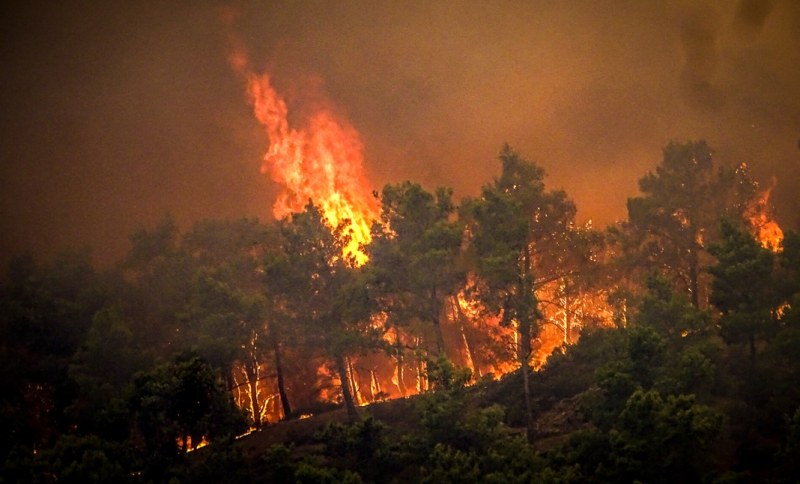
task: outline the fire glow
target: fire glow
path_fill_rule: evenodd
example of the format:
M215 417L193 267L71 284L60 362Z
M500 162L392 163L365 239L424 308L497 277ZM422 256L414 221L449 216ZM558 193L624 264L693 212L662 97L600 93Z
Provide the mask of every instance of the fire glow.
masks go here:
M370 243L370 226L378 217L378 207L364 175L363 145L356 129L326 108L319 108L307 116L300 127L289 125L289 106L274 86L270 75L254 71L242 44L233 38L229 64L244 80L253 115L264 129L269 143L261 169L283 188L273 206L273 215L279 219L301 211L311 201L321 209L329 225L342 230L347 238L345 253L357 265L367 264L367 257L361 249ZM300 399L300 408L311 405L313 399L323 402L341 402L342 379L346 379L356 404L361 406L382 400L407 397L430 389L425 366L426 355L431 354L421 328L409 331L399 326L389 327L383 313L374 318L375 329L385 328L384 343L395 350L391 356L376 350L346 357L344 375L337 375L327 362L314 359L315 373L304 375L317 391ZM514 356L518 343L515 328L500 325L501 317L486 314L480 304L462 291L450 297L440 317L445 353L455 364L471 369L473 382L483 377L496 378L516 370L520 365ZM607 293L601 290L569 291L560 278L543 285L536 290L542 316L529 360L534 369L540 368L552 352L563 345L573 344L579 337L581 328L613 325L613 311L607 300ZM234 375L237 402L249 411L255 421L274 422L286 417L278 404L278 394L268 368L254 357L252 376L243 367ZM748 210L746 215L761 245L778 251L784 234L771 217L768 189ZM675 216L688 225L685 214L676 211ZM307 418L311 413L301 412L298 418Z
M746 215L755 236L763 248L776 252L781 251L784 235L782 230L772 215L770 200L771 193L776 181L773 180L772 185L761 193L751 204L746 211Z
M302 211L309 201L320 207L331 228L341 229L346 238L345 255L353 258L355 265L362 265L368 259L360 248L370 242L370 225L377 215L377 204L372 196L363 172L363 145L357 131L345 121L337 118L329 109L321 108L308 117L303 128L290 127L288 120L289 110L287 104L274 88L269 75L254 72L241 45L234 47L229 59L231 66L246 80L248 97L255 117L265 130L269 141L269 147L260 170L284 188L273 205L273 214L277 219Z
M366 264L367 257L360 248L370 243L370 225L377 217L378 207L363 174L363 146L357 131L345 121L339 119L328 109L318 109L306 119L302 128L290 126L288 105L275 88L269 75L254 72L243 48L235 47L229 57L230 66L246 81L248 99L255 117L265 130L269 143L261 169L284 188L273 205L273 216L281 218L303 210L310 201L320 207L329 225L341 229L347 238L344 255L358 265ZM461 293L450 297L442 316L446 352L457 364L471 369L474 381L486 376L497 378L518 368L514 355L517 333L513 328L500 326L500 318L484 315L479 304ZM420 338L394 327L394 335L386 334L387 342L401 351L393 357L377 351L346 357L346 377L357 405L361 406L387 399L406 397L429 389L425 366L425 342ZM241 375L235 375L237 402L260 422L275 422L285 417L277 404L278 395L269 378L260 378L259 373L269 374L267 366L256 363L254 376L241 369ZM536 368L540 367L554 348L574 341L573 329L581 327L580 317L570 318L559 327L556 313L547 316L554 325L546 325L535 341L531 364ZM338 378L325 363L320 362L316 374L319 402L340 402ZM378 316L375 322L381 326L385 318Z

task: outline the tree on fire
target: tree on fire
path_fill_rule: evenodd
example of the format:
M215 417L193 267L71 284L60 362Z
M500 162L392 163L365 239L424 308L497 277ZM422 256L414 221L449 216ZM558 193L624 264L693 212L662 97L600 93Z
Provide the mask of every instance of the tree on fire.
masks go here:
M506 144L500 154L502 173L492 184L484 186L480 198L467 202L465 210L471 222L469 244L474 257L474 269L477 280L473 290L488 310L501 315L503 324L514 326L518 334L517 357L522 371L529 441L533 439L533 421L529 383L531 341L538 331L537 322L542 318L536 294L537 271L546 272L545 266L559 267L558 258L567 251L565 242L575 214L575 207L563 191L547 191L543 181L545 174L543 168L523 159ZM548 272L544 278L556 277Z
M303 340L306 344L323 351L326 357L331 359L339 379L343 399L349 414L354 418L356 414L354 395L348 375L347 355L352 352L363 349L373 333L370 323L371 306L360 270L356 268L344 257L342 247L347 244L346 236L328 226L320 209L309 202L304 212L296 213L280 222L281 242L280 255L272 258L266 269L266 277L281 280L288 297L283 308L286 316L292 318L293 325L298 329L302 328Z
M458 262L460 256L463 233L459 224L450 220L455 208L451 201L452 190L439 188L434 195L427 192L418 184L410 182L394 185L386 185L381 194L381 220L372 227L372 243L366 248L369 259L368 268L373 295L381 301L381 308L389 317L386 324L397 328L408 326L411 321L418 320L430 325L434 331L437 354L443 354L445 349L441 325L442 312L448 298L456 294L463 285L465 275ZM398 384L402 394L406 393L402 371L404 350L398 332L393 350L398 366Z
M189 340L182 346L196 351L224 373L229 389L236 389L238 394L243 394L254 427L259 428L265 419L266 405L265 385L267 356L272 352L273 361L280 361L280 356L269 341L273 338L275 322L268 315L269 300L264 293L262 283L262 258L275 244L275 230L251 218L225 222L205 221L195 224L182 240L181 248L192 259L194 270L189 298L181 315L183 339ZM276 364L277 380L281 381L280 366Z
M724 217L737 220L742 219L749 203L756 194L757 186L750 177L744 164L735 170L715 165L710 147L703 141L692 141L681 143L672 141L664 148L662 163L638 181L641 196L628 199L628 222L619 233L623 247L620 262L630 270L646 273L657 270L667 274L676 286L687 292L696 307L705 307L708 294L707 281L702 272L710 262L706 246L718 238L718 221Z
M175 480L190 482L235 482L265 480L390 482L399 479L507 482L662 482L792 482L796 479L800 422L800 235L787 233L780 252L762 249L740 217L753 189L743 171L704 171L699 181L673 167L653 174L638 205L645 207L623 230L641 260L630 259L633 276L648 275L631 316L615 327L585 329L577 341L556 351L535 374L528 367L533 339L547 315L552 280L559 290L583 289L576 277L595 267L593 231L573 226L575 208L563 192L546 190L542 169L504 148L500 177L484 187L480 198L464 203L460 229L453 222L449 193L429 194L412 182L386 187L385 227L377 231L369 265L357 269L341 254L346 238L328 226L315 206L267 227L252 220L199 222L183 234L170 218L150 230L137 230L126 262L106 273L94 270L87 252L65 253L39 266L29 256L15 259L0 286L0 480L7 482L63 482ZM291 398L299 409L315 398L330 406L339 394L313 393L334 384L352 415L356 404L349 362L384 344L387 326L427 317L425 337L434 343L429 316L442 287L451 292L462 275L461 262L473 271L471 296L517 333L520 371L496 381L485 377L467 386L468 374L442 357L427 367L432 392L366 410L387 416L386 425L372 418L299 437L322 445L271 449L255 459L246 457L224 439L242 429L242 412L231 406L231 394L253 415L263 415L266 403ZM694 303L686 264L692 260L677 243L697 243L700 305ZM711 191L695 206L685 208L682 183ZM530 446L519 433L533 415L540 438ZM611 270L592 284L608 289L623 284ZM687 213L700 213L694 238L689 236ZM701 155L678 144L666 149L676 156ZM199 454L184 453L204 438L213 444ZM706 221L727 212L732 220L719 226ZM371 317L382 310L394 311L387 319ZM706 276L710 305L703 304ZM280 383L285 369L291 384Z
M779 296L772 278L775 257L771 251L760 246L751 235L727 219L721 222L721 240L708 249L717 258L717 264L708 269L714 277L711 286L711 301L722 313L720 320L720 329L722 337L729 343L744 343L748 344L751 360L756 358L756 338L774 330L775 311L779 304Z
M261 259L274 244L274 230L252 219L241 219L233 221L199 221L182 237L172 219L166 218L153 230L140 229L131 236L133 245L125 267L130 281L131 304L127 309L133 318L149 323L139 328L146 350L156 357L169 359L186 350L195 351L215 367L222 371L229 389L241 390L254 426L259 428L264 418L266 396L262 390L266 378L264 368L265 360L271 349L268 344L272 324L267 315L267 299L263 293Z

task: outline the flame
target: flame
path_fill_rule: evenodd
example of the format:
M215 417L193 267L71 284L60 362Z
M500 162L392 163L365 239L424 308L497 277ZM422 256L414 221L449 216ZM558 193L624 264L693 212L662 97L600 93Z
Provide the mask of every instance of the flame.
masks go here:
M770 202L771 193L777 180L773 179L771 186L767 189L760 193L760 195L750 203L745 212L745 216L761 246L775 252L780 252L784 235L778 223L774 220L772 206Z
M470 351L463 323L460 327L459 336L464 354L463 361L473 372L474 377L489 375L496 379L519 368L518 361L513 357L516 346L517 333L515 328L501 326L499 316L487 314L480 301L462 290L455 296L455 305L459 316L472 327L477 329L477 334L472 334L477 340L472 346L483 351L482 359L476 352ZM473 283L471 275L469 284Z
M299 123L289 123L290 107L276 89L269 74L256 72L252 67L246 50L238 37L231 36L228 60L231 67L245 81L247 95L255 118L264 129L269 143L260 169L283 188L272 208L274 217L281 218L303 210L310 200L319 207L331 227L342 228L347 239L344 254L358 266L368 261L361 248L370 242L370 224L378 216L378 204L367 184L363 168L363 145L357 130L326 107L318 108ZM348 379L356 405L363 405L388 398L397 398L428 391L430 387L425 368L425 341L421 336L397 326L388 329L387 315L382 313L372 318L373 330L384 328L383 339L398 352L393 357L376 351L347 357L346 375L340 376L322 361L303 382L298 377L291 385L296 409L315 401L330 402L342 399L339 377ZM449 301L449 319L442 322L447 328L448 353L472 370L475 378L488 374L497 378L520 367L514 355L518 335L514 328L502 326L498 317L487 314L479 302L462 291ZM603 311L600 297L583 295L585 301L561 300L561 310L545 308L547 322L534 345L533 365L538 368L557 345L574 340L573 329L594 322L590 315ZM268 422L284 418L273 382L266 365L254 367L251 377L242 366L234 368L235 393L238 404L249 410L253 419ZM222 10L223 20L230 25L237 14L232 10ZM308 418L312 414L304 411L298 418ZM562 296L554 290L551 300Z
M287 104L274 88L268 73L258 74L251 69L247 54L240 42L233 39L229 62L232 68L246 80L248 97L255 117L264 128L270 143L261 168L262 173L267 173L284 189L273 205L273 215L278 219L302 210L310 200L321 209L329 226L342 229L347 239L344 254L353 259L356 265L362 265L368 258L360 248L370 242L370 226L377 214L377 203L372 196L363 172L363 145L357 131L344 120L338 119L328 108L320 108L307 119L304 128L291 127L288 121L289 110Z
M186 436L186 441L180 437L176 438L177 445L181 448L185 448L187 453L192 452L203 447L207 446L209 443L205 436L202 436L200 441L196 443L193 442L191 436Z

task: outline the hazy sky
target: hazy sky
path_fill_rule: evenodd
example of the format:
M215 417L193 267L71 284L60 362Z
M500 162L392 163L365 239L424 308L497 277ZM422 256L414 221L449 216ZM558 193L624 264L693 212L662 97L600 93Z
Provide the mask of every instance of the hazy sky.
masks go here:
M324 98L360 132L366 148L367 177L378 191L385 183L413 179L428 187L453 186L458 197L473 194L500 171L496 157L504 141L547 169L549 186L564 188L577 203L581 221L591 217L599 226L625 216L625 199L637 193L637 180L660 161L662 147L671 139L707 139L721 163L747 162L765 186L776 176L775 198L783 225L800 227L800 2L793 0L755 1L530 1L395 2L381 1L100 2L96 1L26 2L2 6L0 97L0 225L2 258L25 249L46 255L64 246L92 245L97 260L107 263L125 254L128 234L139 225L153 225L168 212L184 226L197 219L250 216L268 219L277 188L258 171L267 140L249 111L242 82L226 62L228 32L220 18L220 7L229 6L241 12L237 27L257 68L268 71L298 120Z

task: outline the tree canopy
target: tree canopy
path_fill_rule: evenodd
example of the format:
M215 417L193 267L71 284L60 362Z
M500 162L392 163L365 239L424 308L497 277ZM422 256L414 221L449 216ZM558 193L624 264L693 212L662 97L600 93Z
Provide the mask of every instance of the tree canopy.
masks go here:
M332 228L315 200L281 220L203 220L183 229L168 216L155 226L134 231L128 256L112 269L95 269L88 250L68 251L44 263L24 254L13 260L0 287L0 448L3 482L102 481L237 482L267 480L307 482L395 482L399 480L478 482L788 482L797 475L800 398L800 236L787 230L782 240L763 241L768 202L745 168L719 166L705 141L668 143L658 166L639 180L640 195L628 201L628 218L604 230L576 223L577 208L565 191L548 187L544 169L505 145L499 153L500 174L483 186L478 196L457 202L446 186L430 192L412 180L385 186L378 195L382 207L362 264L347 256L347 220ZM262 449L261 439L288 444Z

